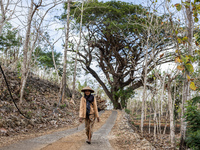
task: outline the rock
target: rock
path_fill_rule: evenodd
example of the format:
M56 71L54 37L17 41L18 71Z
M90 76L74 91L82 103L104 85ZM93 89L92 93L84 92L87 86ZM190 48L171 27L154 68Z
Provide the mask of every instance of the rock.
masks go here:
M3 135L7 135L8 137L8 130L7 130L4 128L0 128L0 134Z
M1 118L0 120L0 128L2 128L4 124L4 122Z
M103 110L107 107L106 102L106 100L102 100L100 96L97 95L96 97L97 105L99 111Z

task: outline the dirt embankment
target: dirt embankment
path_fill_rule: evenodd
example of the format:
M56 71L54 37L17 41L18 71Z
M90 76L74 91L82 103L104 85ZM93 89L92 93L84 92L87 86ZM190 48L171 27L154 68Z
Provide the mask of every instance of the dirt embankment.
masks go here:
M118 111L118 116L116 122L109 135L109 141L113 148L117 150L148 150L155 149L150 142L149 142L144 138L143 138L134 130L133 129L130 125L128 120L127 115L124 111Z
M75 104L69 103L70 97L66 99L63 103L59 105L58 100L59 86L48 81L44 80L32 75L28 77L27 82L25 89L23 104L19 107L18 101L19 101L20 83L20 77L18 73L7 69L3 68L14 99L16 101L19 108L24 115L32 119L27 119L21 115L19 113L14 105L10 96L4 79L0 72L0 147L6 145L10 143L16 142L16 140L23 139L28 137L32 137L48 133L61 128L65 128L63 129L74 127L78 124L78 115L80 99L81 94L77 92L76 97ZM66 90L66 94L69 95L69 90Z

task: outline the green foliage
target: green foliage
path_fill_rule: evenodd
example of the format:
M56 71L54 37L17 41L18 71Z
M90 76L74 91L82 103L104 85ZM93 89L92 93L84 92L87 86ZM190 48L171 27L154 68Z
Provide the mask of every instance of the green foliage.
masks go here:
M67 69L66 73L67 71L67 75L68 81L70 76L72 77L74 75L75 61L75 54L74 53L72 54L69 56L68 55L67 61L67 65L68 65ZM80 76L81 68L80 69L81 65L79 65L79 61L78 63L77 61L76 76L79 77Z
M14 47L20 47L22 43L19 41L21 41L21 37L19 36L17 37L18 30L14 29L13 28L11 24L10 23L6 23L6 24L3 29L2 34L0 36L0 51L1 51L8 54L9 51L10 56L11 58L15 50Z
M193 100L188 101L188 106L186 106L186 111L184 115L185 115L186 120L188 124L187 125L188 127L186 141L188 146L195 150L196 150L200 149L200 110L197 105L198 104L200 103L200 96L198 96L192 99Z
M182 5L186 7L184 8L188 8L191 7L193 12L194 22L198 22L198 14L200 14L200 7L199 0L195 0L192 2L191 0L191 3L187 1L183 2L182 0L180 5L180 3L178 3L174 5L179 12L182 8Z
M196 39L196 44L199 45L200 41L200 32L198 32L194 35Z
M145 16L146 12L145 14L145 9L144 7L143 9L141 5L132 5L134 4L118 1L98 2L99 1L95 0L84 4L83 27L84 26L88 26L88 22L90 22L89 26L93 26L98 25L100 29L101 27L101 32L105 33L110 30L110 34L113 34L121 32L119 29L123 29L125 36L129 35L131 31L132 32L136 31L135 29L142 31L142 27L139 23L134 25L129 23L128 20L136 20L141 23L145 23L145 17L140 17L138 14L144 13ZM75 2L71 4L73 6L70 11L72 17L76 20L77 24L79 24L81 11L77 6L81 6L81 2ZM64 13L61 18L61 19L65 19L67 15L67 14ZM67 9L67 3L66 3L64 8Z
M128 114L130 114L131 111L129 109L125 108L125 112Z
M131 87L129 87L125 89L120 88L115 94L115 96L119 97L121 100L121 102L122 108L126 108L126 105L129 98L133 97L135 92L133 90Z
M34 54L37 58L37 62L38 64L41 68L45 68L47 70L51 68L54 68L53 58L52 55L52 51L47 51L41 50L43 49L39 46L38 46L35 51ZM55 62L57 66L60 65L60 59L62 54L59 52L54 51L54 56Z
M177 4L175 5L177 10L180 11L182 7L182 5L181 4Z
M64 109L66 106L66 104L64 104L59 106L61 107L59 108Z
M119 107L119 100L120 98L122 108L125 108L128 98L133 94L133 88L124 89L132 83L136 83L137 79L133 77L136 72L140 72L142 77L142 69L135 71L137 68L141 68L140 66L145 54L145 50L142 46L148 38L150 39L148 43L150 54L152 49L156 48L155 54L159 56L161 52L166 50L166 44L169 44L171 39L169 32L166 32L169 28L168 16L158 16L148 11L150 9L139 5L135 5L131 3L116 1L99 2L98 0L84 2L83 25L83 30L89 33L85 36L85 43L94 49L92 52L84 48L79 51L84 51L83 54L86 55L84 59L88 59L87 63L82 63L86 66L90 66L94 60L98 62L98 66L104 73L107 79L109 85L106 86L111 96L109 97L111 98L115 108ZM77 26L79 26L81 14L81 2L71 2L71 20L73 20ZM161 64L165 62L167 57L172 57L163 53L164 57L160 56L156 63ZM67 3L66 2L64 7L65 13L59 18L65 20L66 18ZM154 68L153 63L149 63L148 71ZM150 29L152 31L149 38L147 33ZM142 85L139 84L134 87L135 89ZM161 41L158 46L158 41Z

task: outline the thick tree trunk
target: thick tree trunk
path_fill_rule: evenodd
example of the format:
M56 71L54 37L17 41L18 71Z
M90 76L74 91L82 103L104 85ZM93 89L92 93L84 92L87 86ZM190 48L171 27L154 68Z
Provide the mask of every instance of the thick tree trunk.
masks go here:
M117 100L113 100L113 103L114 109L120 109L121 110L122 109L120 104Z
M113 105L114 109L122 109L121 104L119 102L119 98L116 94L115 96L115 92L113 89L112 92L113 90L112 95L113 93L111 101L113 102Z
M109 98L113 104L114 109L121 109L121 106L119 102L118 103L119 97L116 96L115 93L117 90L116 88L112 88L111 91L109 91L104 83L99 77L95 71L91 68L89 67L91 66L86 66L87 69L92 75L100 84Z

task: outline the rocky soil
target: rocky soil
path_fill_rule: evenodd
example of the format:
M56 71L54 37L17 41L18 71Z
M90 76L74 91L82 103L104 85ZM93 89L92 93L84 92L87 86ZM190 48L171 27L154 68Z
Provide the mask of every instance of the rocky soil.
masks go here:
M118 111L118 116L116 122L109 135L109 141L113 148L117 150L148 150L155 149L155 147L148 141L144 138L139 135L130 125L129 123L128 116L124 111Z
M149 141L156 149L162 150L166 150L166 149L170 150L179 149L179 144L178 146L180 139L180 133L176 133L175 138L177 142L176 145L175 149L174 147L171 147L171 145L169 131L166 131L166 132L164 135L162 130L161 134L156 134L156 137L154 137L154 133L153 132L155 131L151 131L149 134L149 131L145 130L144 129L144 133L143 137ZM134 118L127 114L127 117L129 121L129 123L132 129L133 128L141 137L141 134L138 122L135 120L134 119ZM144 126L149 127L149 124L144 124ZM153 124L150 125L153 126Z
M179 148L174 148L170 146L170 141L169 134L157 134L156 138L154 138L153 133L149 134L148 132L144 131L144 135L142 136L138 127L134 126L134 120L128 114L123 111L119 111L118 114L119 114L116 122L109 136L109 140L113 148L114 148L117 150L152 150L150 149L164 150L169 149L167 150L173 149L177 149ZM179 141L180 136L178 133L176 136L177 141Z

